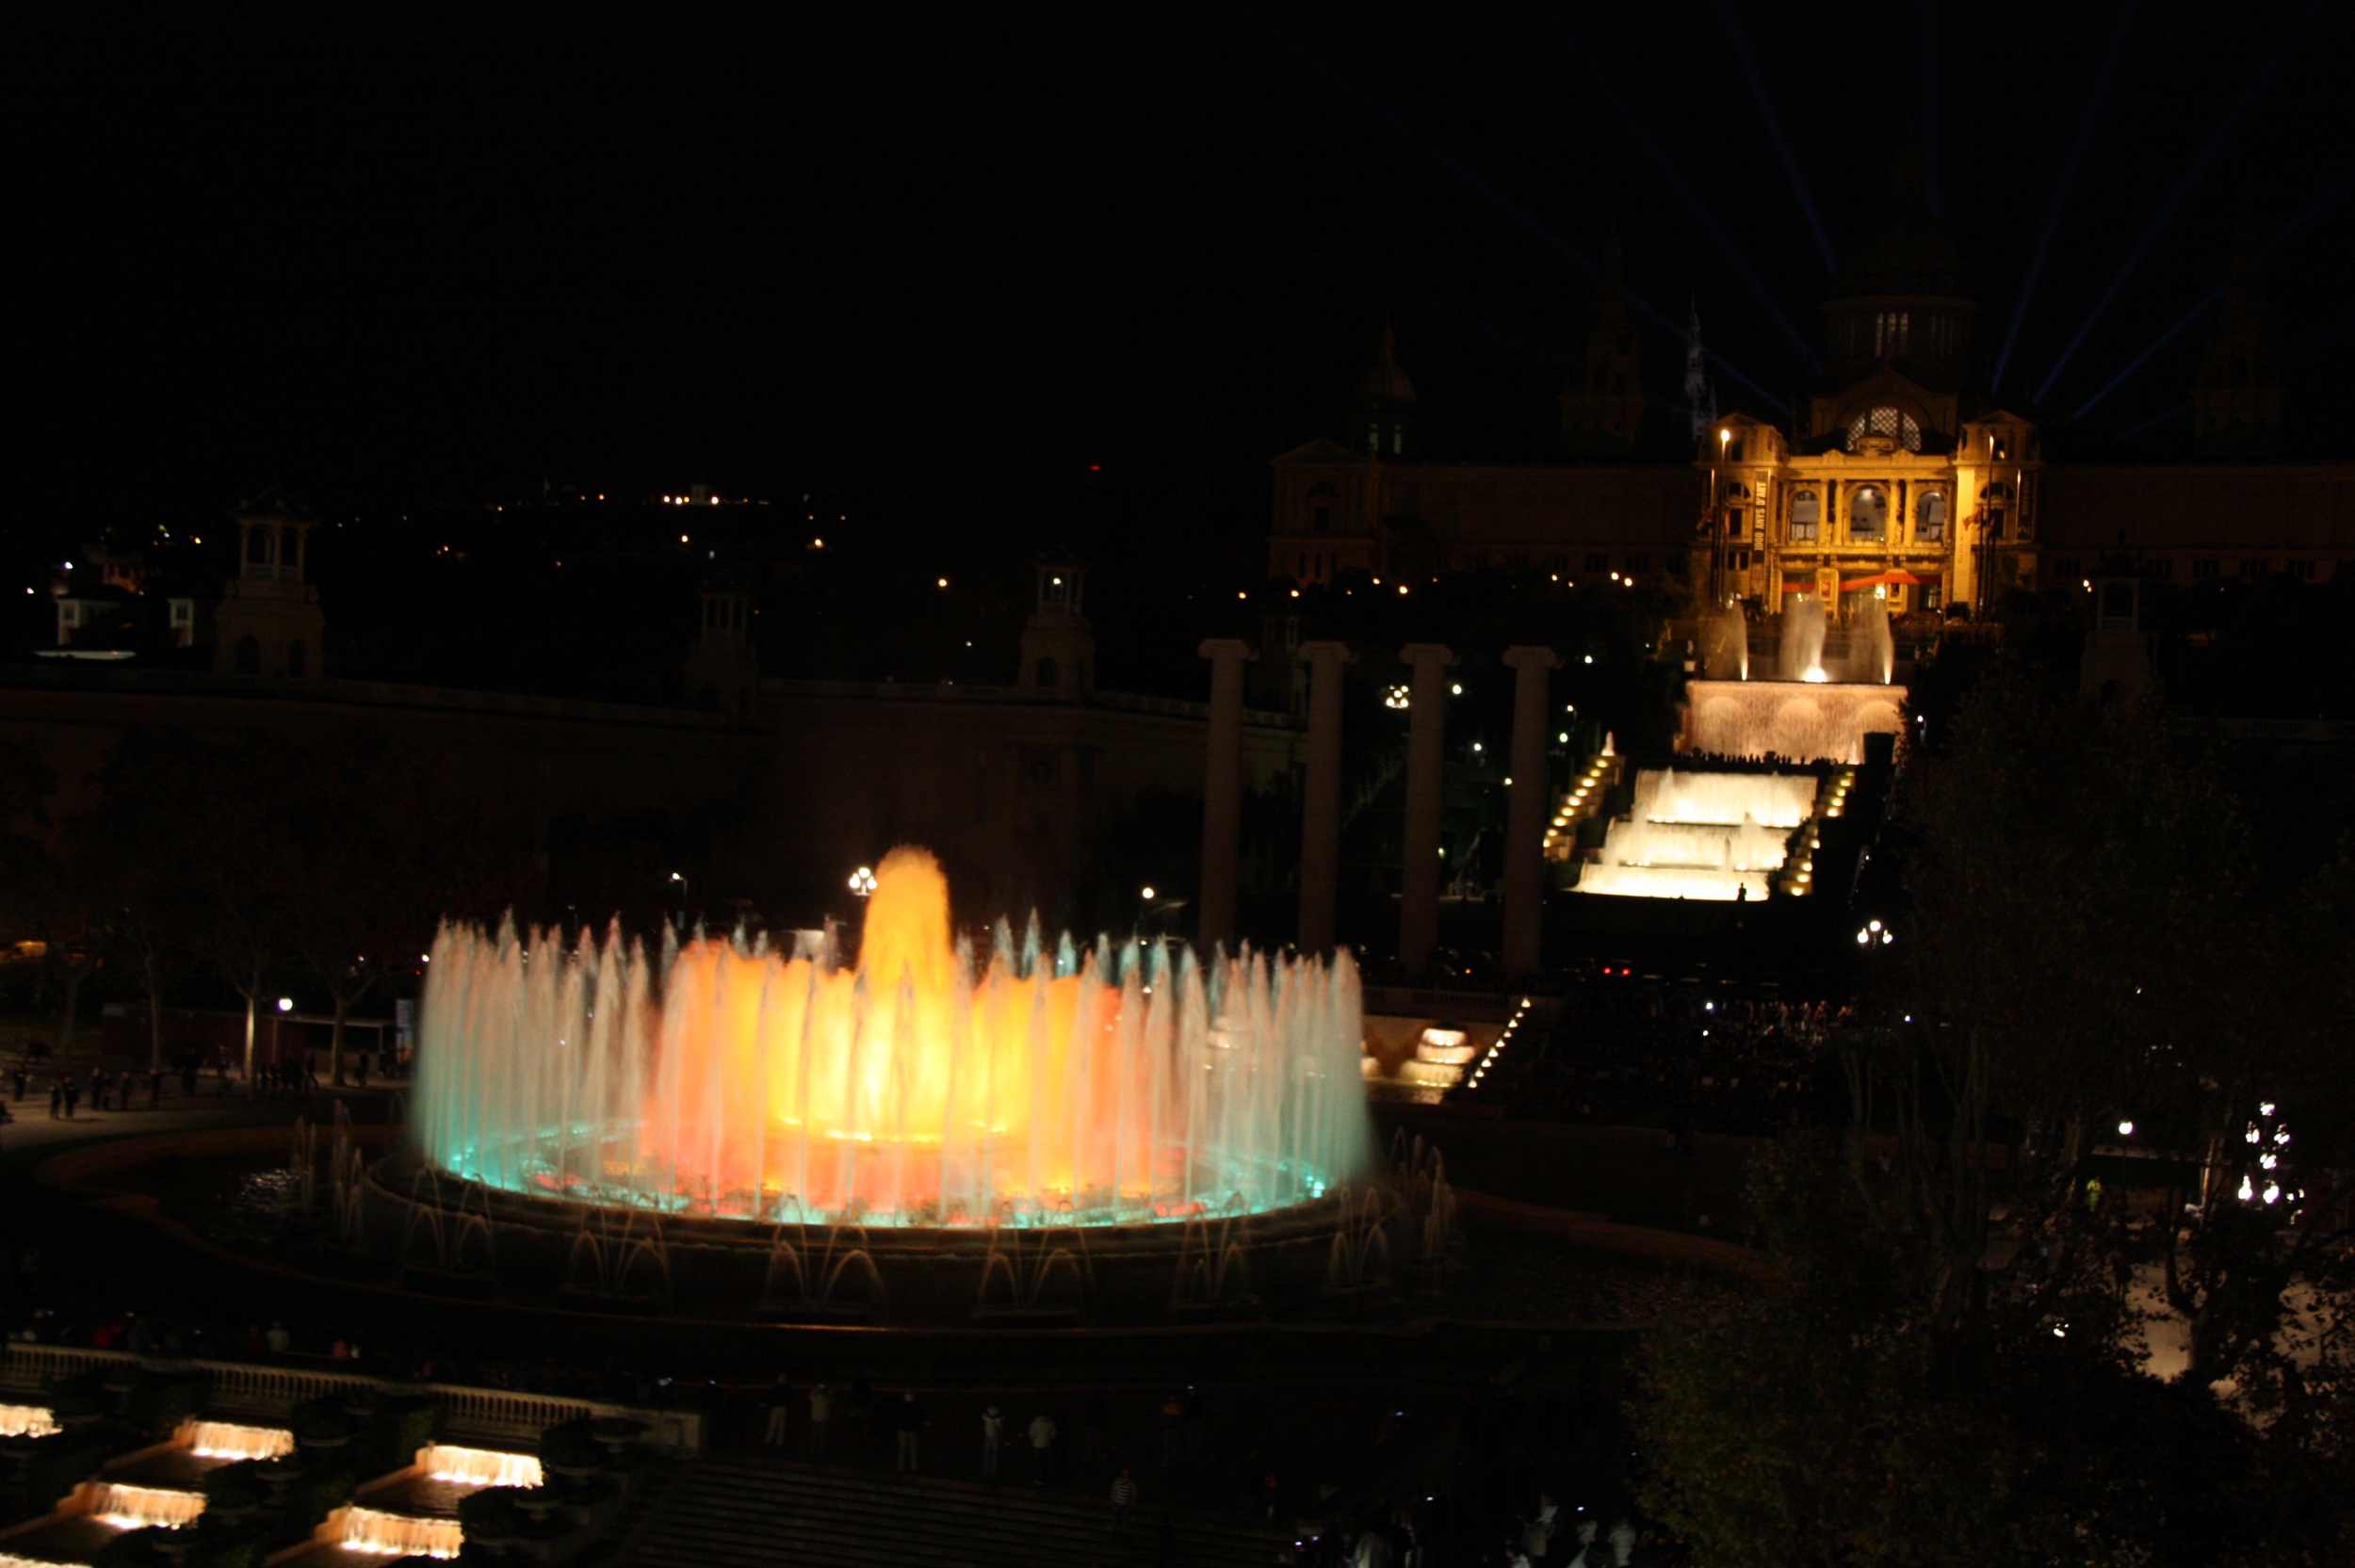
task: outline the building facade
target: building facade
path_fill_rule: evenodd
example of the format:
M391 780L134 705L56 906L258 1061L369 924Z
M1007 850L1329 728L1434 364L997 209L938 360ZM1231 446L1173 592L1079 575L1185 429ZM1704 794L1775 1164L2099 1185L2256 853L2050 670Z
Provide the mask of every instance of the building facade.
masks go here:
M1533 567L1567 581L1677 579L1702 611L1741 605L1752 617L1776 614L1795 593L1818 597L1837 621L1875 597L1897 616L1986 614L2009 591L2079 583L2103 559L2131 558L2148 576L2187 584L2220 575L2327 579L2355 560L2355 462L2282 461L2282 389L2253 248L2244 242L2208 332L2193 394L2193 444L2183 461L2135 464L2049 461L2037 420L1989 400L1977 381L1976 303L1955 245L1902 167L1887 211L1852 242L1822 308L1821 377L1785 426L1740 412L1715 418L1705 386L1687 384L1691 461L1646 461L1640 346L1611 245L1596 286L1592 331L1562 393L1562 458L1520 463L1434 461L1414 445L1416 396L1386 327L1376 365L1360 383L1340 440L1318 439L1275 458L1267 564L1272 576L1305 584L1504 566ZM1680 445L1688 423L1681 418L1658 447Z

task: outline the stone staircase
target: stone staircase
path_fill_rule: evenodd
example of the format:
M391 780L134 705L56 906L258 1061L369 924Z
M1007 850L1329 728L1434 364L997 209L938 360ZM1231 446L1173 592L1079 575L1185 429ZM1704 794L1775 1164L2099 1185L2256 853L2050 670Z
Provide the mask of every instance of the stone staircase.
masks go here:
M1286 1536L1248 1522L1142 1505L1132 1512L1125 1539L1113 1540L1110 1502L1015 1482L998 1486L929 1479L912 1482L874 1473L755 1459L727 1458L685 1463L609 1560L619 1568L731 1568L790 1562L801 1568L918 1564L932 1568L1029 1568L1065 1564L1080 1568L1238 1568L1274 1563Z

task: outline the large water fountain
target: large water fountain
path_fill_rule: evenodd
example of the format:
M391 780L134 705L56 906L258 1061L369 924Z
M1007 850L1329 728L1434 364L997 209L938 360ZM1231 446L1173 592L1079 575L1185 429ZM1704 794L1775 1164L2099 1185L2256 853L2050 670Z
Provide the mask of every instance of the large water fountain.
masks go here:
M1360 988L1350 959L1198 958L1161 941L1042 946L1035 928L1018 943L1001 921L985 959L951 937L946 878L927 852L901 849L879 866L855 967L804 938L789 953L753 940L698 937L651 952L623 936L445 928L433 948L421 1016L421 1075L412 1118L426 1181L462 1234L469 1206L437 1191L452 1176L476 1192L517 1196L577 1213L583 1238L609 1227L591 1214L644 1215L666 1274L683 1225L709 1242L715 1226L768 1242L792 1226L806 1253L822 1228L829 1251L896 1234L908 1241L1070 1227L1140 1228L1263 1215L1316 1204L1372 1165L1360 1078Z

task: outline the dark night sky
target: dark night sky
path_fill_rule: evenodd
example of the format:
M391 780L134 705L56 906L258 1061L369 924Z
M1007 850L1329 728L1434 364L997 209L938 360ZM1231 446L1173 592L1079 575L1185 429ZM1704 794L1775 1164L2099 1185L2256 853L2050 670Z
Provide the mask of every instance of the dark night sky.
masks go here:
M279 21L224 24L213 8L74 7L21 52L13 195L20 403L30 414L11 506L32 515L212 508L272 481L338 505L521 493L546 477L597 488L783 490L811 477L901 477L1020 498L1091 462L1198 494L1207 471L1246 495L1265 458L1327 426L1387 308L1443 448L1544 453L1565 350L1583 328L1591 256L1616 213L1635 290L1678 316L1697 299L1711 347L1783 398L1803 386L1826 264L1727 25L1731 14L1833 245L1879 202L1895 142L1918 126L1935 197L1979 278L1982 358L1992 364L2081 126L2085 149L2000 391L2026 404L2146 234L2156 234L2044 400L2058 412L2079 408L2214 286L2244 214L2280 242L2269 264L2280 338L2296 360L2292 396L2308 445L2347 425L2350 213L2344 77L2355 34L2343 5L1661 3L1639 6L882 6L590 8L567 5L289 9ZM2106 433L2180 402L2199 347L2197 321L2087 416ZM1655 390L1672 396L1681 346L1659 331L1647 343Z

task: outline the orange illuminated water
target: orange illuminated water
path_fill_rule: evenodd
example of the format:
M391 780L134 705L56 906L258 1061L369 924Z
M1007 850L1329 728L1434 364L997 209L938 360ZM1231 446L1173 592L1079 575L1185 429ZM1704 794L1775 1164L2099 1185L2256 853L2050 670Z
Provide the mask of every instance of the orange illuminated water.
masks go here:
M417 1119L423 1145L444 1169L501 1188L606 1204L759 1220L843 1220L902 1225L1140 1220L1280 1206L1318 1196L1366 1163L1356 978L1349 961L1196 961L1162 943L1016 947L1002 924L993 953L980 962L952 940L946 879L929 853L902 848L879 866L855 969L834 966L824 954L700 937L657 959L613 931L604 940L446 929L434 951L425 1000Z

